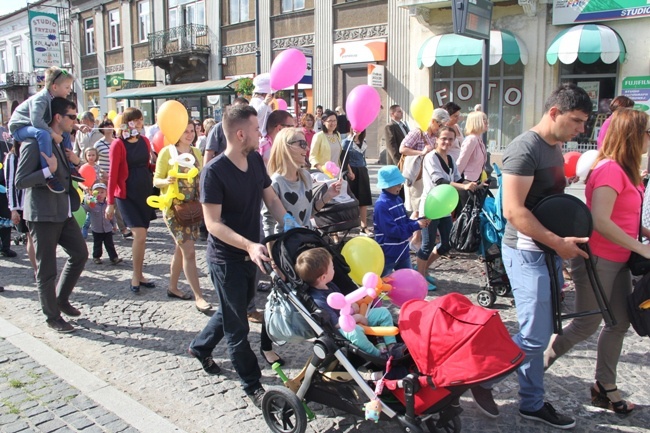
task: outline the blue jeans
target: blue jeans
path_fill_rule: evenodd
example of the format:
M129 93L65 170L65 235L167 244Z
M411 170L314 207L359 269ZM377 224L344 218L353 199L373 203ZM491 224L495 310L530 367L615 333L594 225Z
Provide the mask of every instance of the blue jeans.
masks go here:
M255 294L256 274L257 265L250 261L232 261L222 264L208 263L209 270L211 279L219 299L219 307L216 313L212 316L204 329L195 338L189 346L202 358L211 356L213 350L225 335L231 361L240 378L241 383L246 394L252 395L260 386L261 373L256 356L251 348L248 340L249 328L247 316L247 306Z
M52 138L50 134L47 130L36 128L32 126L25 126L15 131L13 135L16 140L21 142L28 138L33 138L37 140L39 151L45 153L48 157L52 157ZM64 133L63 136L62 147L72 150L72 146L69 133ZM46 168L48 165L44 157L40 155L41 168Z
M426 228L422 229L422 244L420 249L417 253L417 257L424 261L428 260L435 247L437 247L437 253L443 255L447 253L451 250L450 241L450 234L453 224L451 216L447 216L439 219L433 220L430 223ZM440 243L435 246L436 235L439 230L440 236Z
M340 329L340 333L365 352L378 357L381 353L368 339L363 330L358 324L352 332L346 332ZM367 317L369 326L395 326L391 315L388 309L384 307L371 308ZM387 345L396 343L396 338L393 336L384 336L383 339Z
M503 263L510 281L515 302L519 326L519 331L513 338L514 342L525 352L525 359L517 371L519 380L520 410L529 411L536 411L542 408L544 401L544 352L548 345L553 331L551 292L551 281L545 258L545 253L513 249L503 243L502 248ZM561 260L556 256L555 264L558 274L562 275Z
M402 252L401 256L394 261L390 262L386 262L381 276L383 277L386 276L394 271L401 269L410 269L412 265L411 262L408 245L407 244L407 248Z

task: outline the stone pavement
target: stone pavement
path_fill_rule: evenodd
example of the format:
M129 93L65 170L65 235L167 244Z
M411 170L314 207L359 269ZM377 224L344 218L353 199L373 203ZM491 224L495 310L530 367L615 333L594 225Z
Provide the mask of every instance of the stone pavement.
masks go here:
M118 266L96 265L89 261L72 298L72 303L81 309L83 315L71 322L78 328L75 333L63 335L51 331L46 327L23 246L15 247L20 257L0 261L2 268L0 282L7 290L0 295L0 316L24 332L25 336L33 336L114 389L127 395L180 429L189 432L207 432L217 428L244 432L268 430L259 410L252 406L241 390L223 343L214 351L214 357L224 370L223 376L210 377L204 374L199 363L186 354L187 345L208 319L195 310L193 301L168 300L165 293L173 244L160 218L152 226L147 245L145 272L158 286L154 289L143 289L143 294L135 295L129 291L130 244L120 238L116 243L118 252L125 262ZM546 374L547 399L558 409L577 418L576 432L609 431L639 432L650 431L650 393L648 386L650 340L640 338L630 331L625 341L619 367L619 387L638 407L630 416L621 417L590 406L589 387L593 379L596 339L592 337L559 360ZM480 414L469 397L463 397L461 418L464 432L541 432L553 430L517 416L517 382L514 374L495 386L495 396L501 408L502 416L496 420L488 420ZM456 291L475 299L475 294L484 283L483 267L472 255L458 254L454 260L441 260L434 265L432 272L438 280L437 296ZM318 418L310 424L309 432L396 432L398 425L390 422L372 424L328 408L312 405ZM276 349L288 363L284 371L290 376L299 371L309 354L310 344L288 344ZM216 296L206 273L205 242L196 246L202 285L209 301L216 303ZM516 331L516 315L509 298L499 298L495 306L511 333ZM265 386L279 385L280 381L258 355ZM9 358L0 368L21 371L17 358L24 359L20 353L14 357L4 354L5 341L0 343L1 355ZM252 325L250 339L256 354L259 346L259 325ZM27 361L22 378L43 371ZM265 304L265 294L261 293L255 298L259 309ZM572 305L573 293L569 287L565 307ZM72 400L85 397L87 393L79 392ZM88 411L80 411L91 420L95 417ZM60 251L58 259L61 268L64 255ZM0 431L6 431L6 425L0 423ZM4 388L0 388L0 399L4 397ZM374 178L377 167L370 167ZM181 289L190 290L183 282Z

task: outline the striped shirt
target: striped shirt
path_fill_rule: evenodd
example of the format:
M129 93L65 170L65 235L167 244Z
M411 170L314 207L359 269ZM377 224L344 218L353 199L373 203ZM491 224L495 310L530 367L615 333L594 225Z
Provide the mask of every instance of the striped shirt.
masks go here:
M97 150L98 158L97 162L101 170L108 175L110 166L109 159L109 154L110 146L111 142L107 142L104 137L95 143L93 147Z
M24 202L24 190L15 188L15 177L18 164L18 159L14 153L7 153L4 163L4 168L5 182L7 190L7 197L10 210L22 210Z
M420 227L417 221L409 219L406 213L403 202L399 196L389 193L383 189L374 206L373 218L375 237L376 242L381 246L384 253L386 263L395 263L405 254L409 255L408 244L410 238L415 231L420 230Z
M425 132L423 132L418 129L412 129L406 136L403 140L401 144L408 148L415 149L413 150L419 151L423 150L428 143L431 147L431 148L435 148L436 142L436 135L430 136Z

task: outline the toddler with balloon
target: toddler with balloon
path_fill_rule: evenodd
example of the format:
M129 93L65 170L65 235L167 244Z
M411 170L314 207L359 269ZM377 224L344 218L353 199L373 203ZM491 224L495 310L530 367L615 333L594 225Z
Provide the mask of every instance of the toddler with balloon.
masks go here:
M332 281L334 274L333 258L325 248L319 247L303 251L297 258L295 268L297 275L310 286L308 293L320 309L327 313L330 323L336 328L349 340L365 352L376 357L385 357L392 356L399 359L404 355L405 345L397 343L395 337L390 334L383 337L384 345L380 344L376 346L370 342L360 326L356 326L350 331L345 331L339 327L339 313L329 305L328 298L333 294L340 294L340 290ZM352 316L357 323L367 326L393 326L393 319L388 309L381 307L370 308L366 315L358 314L358 305L352 304L351 307L355 312Z

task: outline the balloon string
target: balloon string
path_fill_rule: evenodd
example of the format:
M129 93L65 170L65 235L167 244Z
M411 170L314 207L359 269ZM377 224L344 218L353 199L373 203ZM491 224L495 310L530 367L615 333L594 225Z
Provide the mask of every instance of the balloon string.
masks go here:
M350 143L345 151L345 152L342 159L342 163L346 163L346 158L354 142L354 139L356 135L356 131L351 135L350 139ZM342 179L344 168L343 166L340 167L339 180L341 180Z

